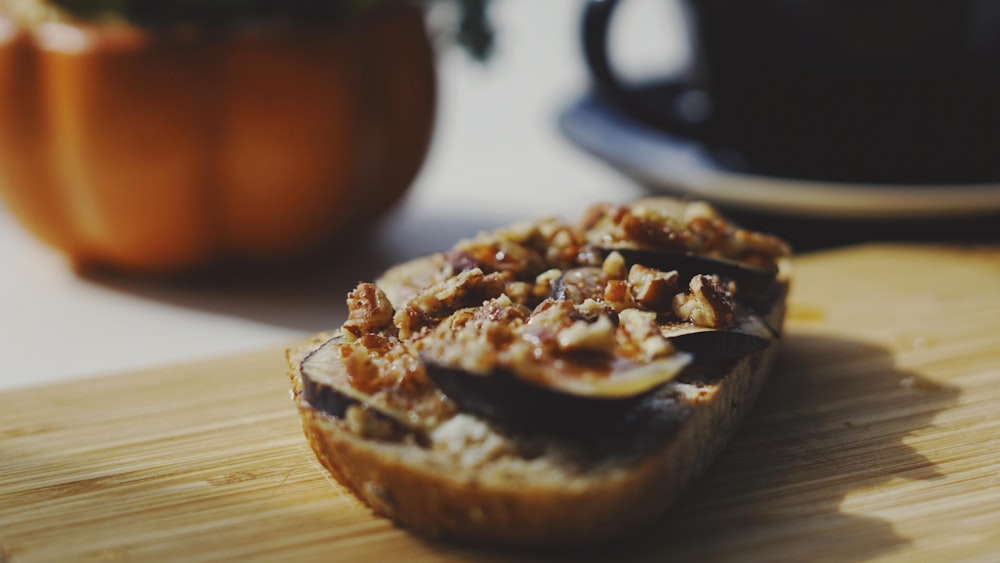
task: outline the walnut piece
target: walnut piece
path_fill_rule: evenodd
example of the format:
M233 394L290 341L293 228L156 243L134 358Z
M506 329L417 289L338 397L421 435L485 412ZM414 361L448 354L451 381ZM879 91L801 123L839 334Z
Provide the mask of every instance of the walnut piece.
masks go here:
M725 245L725 254L735 259L753 265L764 267L768 267L774 264L778 258L789 255L792 251L786 242L772 235L740 229L736 229L729 237Z
M635 309L626 309L619 314L618 344L632 356L639 356L648 361L665 356L673 351L673 347L663 336L657 321L655 312Z
M643 308L650 311L662 312L671 310L673 297L678 291L678 273L674 271L664 272L657 269L635 264L630 268L627 279L633 296L636 302Z
M611 279L623 279L626 277L627 267L626 261L618 251L612 251L604 260L601 267L602 271Z
M547 268L545 257L533 248L536 239L542 238L536 227L520 226L491 233L481 233L475 238L461 241L453 247L453 251L466 255L478 265L484 272L507 272L518 280L532 279Z
M596 205L586 213L580 224L585 229L583 238L592 245L604 248L640 248L671 252L690 253L733 260L752 266L774 269L781 258L790 254L791 250L782 240L774 236L742 229L727 220L706 202L657 202L643 201L631 206Z
M680 293L675 296L673 302L673 309L678 318L689 321L698 326L710 328L726 328L732 325L734 321L734 304L729 292L725 289L717 276L712 276L699 274L693 277L689 285L690 293Z
M616 327L606 315L599 315L594 323L583 320L578 320L568 327L560 331L558 335L558 346L560 351L565 353L584 352L592 352L602 354L610 354L614 348Z
M459 309L479 305L504 293L505 277L499 273L484 274L478 267L460 273L455 276L434 284L420 292L407 303L404 308L396 312L393 321L399 330L400 338L407 338L424 327L433 325Z
M636 307L636 304L629 286L628 282L624 280L617 280L613 279L608 281L604 291L603 299L609 306L617 312Z
M481 307L461 309L453 313L415 343L419 351L427 353L440 363L445 365L460 366L470 373L487 373L497 362L497 354L514 339L514 331L524 323L530 313L527 309L515 303L505 294L484 303Z
M350 341L365 334L374 334L391 325L395 311L389 299L383 291L374 284L370 283L359 283L355 289L349 293L347 302L349 311L348 318L342 326L345 335Z

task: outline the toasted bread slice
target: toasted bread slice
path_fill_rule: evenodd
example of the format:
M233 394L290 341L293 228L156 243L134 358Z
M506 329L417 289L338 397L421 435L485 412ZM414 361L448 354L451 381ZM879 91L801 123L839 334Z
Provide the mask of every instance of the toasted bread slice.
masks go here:
M752 319L767 327L761 347L714 362L703 358L712 351L699 351L698 369L684 370L611 414L594 414L556 427L542 424L547 418L519 417L517 409L468 409L462 397L443 394L425 374L428 351L441 346L425 344L463 312L476 311L476 301L496 315L498 302L517 310L528 309L511 301L511 295L535 307L528 320L512 317L516 326L536 326L536 313L557 298L515 284L519 279L540 278L533 288L555 285L552 268L571 268L590 247L570 244L577 256L546 261L504 278L502 288L490 290L490 281L454 283L460 272L491 268L474 245L458 244L463 256L439 254L415 260L389 270L366 294L357 289L349 301L352 313L342 330L318 336L288 354L289 376L306 437L320 462L340 483L379 514L423 534L502 546L574 547L611 541L654 520L720 452L757 396L776 352L788 287L787 248L774 238L755 238L753 244L765 245L764 257L719 239L714 245L730 244L737 250L687 249L683 252L710 257L721 251L740 256L750 268L774 270L773 283L742 306L736 289L730 320L703 321L721 323L716 331L734 331ZM583 358L622 355L640 340L622 342L623 310L664 302L649 297L649 277L622 275L615 255L600 264L610 279L626 279L631 298L623 305L607 292L567 308L578 326L569 331L570 320L558 326L554 355L541 358L562 366L580 350L559 348L572 335L590 327L597 334L599 322L580 314L596 311L619 324L615 345L604 343L584 351ZM472 378L490 377L496 364L519 374L522 355L481 352L482 340L445 339L445 345L468 346L459 356L487 357L490 368L480 374L476 364L468 368ZM679 317L692 311L685 304L695 292L693 283L677 285L673 306L655 313L657 323L695 322ZM600 222L620 212L607 206L598 219L586 217L577 232L579 241L608 226ZM738 230L710 211L716 229L730 239L766 236ZM517 404L519 385L492 400ZM521 243L531 238L518 228L503 235ZM707 213L700 208L692 219L663 227L680 229ZM403 361L387 352L388 343L401 343ZM488 347L507 350L509 339L486 340ZM530 243L544 251L557 236L549 233L546 244ZM473 287L455 302L455 287ZM646 211L649 202L639 202L628 209ZM655 354L680 354L670 346ZM686 204L667 203L673 209L687 210ZM591 334L582 340L587 347L597 338ZM356 351L376 350L358 360ZM416 322L413 307L423 312ZM604 397L582 397L599 403ZM410 375L416 382L399 384ZM507 255L521 251L504 247ZM413 372L398 372L402 364ZM496 325L483 333L495 334Z

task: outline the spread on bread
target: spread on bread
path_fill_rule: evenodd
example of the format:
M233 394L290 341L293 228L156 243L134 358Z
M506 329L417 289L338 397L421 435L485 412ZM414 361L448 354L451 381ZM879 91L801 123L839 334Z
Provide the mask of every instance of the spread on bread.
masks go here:
M358 491L364 487L345 468L353 447L371 447L381 452L373 464L401 464L416 475L430 465L477 454L490 439L501 444L505 455L520 460L572 458L583 476L607 461L624 467L643 465L643 458L670 441L699 401L708 402L730 372L761 370L756 361L778 338L787 283L781 271L790 249L778 238L737 228L707 204L658 199L641 200L627 206L597 205L574 224L548 219L486 233L456 244L451 250L393 268L375 283L361 283L348 295L348 317L338 332L320 337L290 357L293 387L313 449L335 476L378 511L425 532L492 541L493 537L460 532L463 526L415 522L399 506L402 491L387 491L390 501ZM439 478L441 488L484 487L481 474L491 462L489 458L470 475ZM549 543L524 539L535 532L512 533L510 543ZM340 452L331 452L338 433L349 435ZM495 496L511 495L502 479L495 483ZM529 470L516 478L531 481Z

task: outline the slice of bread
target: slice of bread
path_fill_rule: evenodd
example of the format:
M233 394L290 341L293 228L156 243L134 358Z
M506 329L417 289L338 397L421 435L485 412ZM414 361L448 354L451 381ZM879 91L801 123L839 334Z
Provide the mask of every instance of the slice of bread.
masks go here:
M466 410L433 391L412 399L424 405L435 400L447 405L430 418L401 415L388 406L390 401L345 368L346 378L325 379L314 373L316 362L348 363L349 341L366 321L368 333L385 333L387 324L353 312L342 331L319 335L287 355L294 400L298 408L307 440L323 466L342 484L376 512L420 533L471 542L506 546L575 547L614 540L654 520L720 452L755 399L775 355L788 287L787 247L769 237L753 244L778 245L768 260L775 273L766 307L736 308L736 317L756 317L770 328L764 348L694 370L652 390L619 416L581 425L578 431L555 430L512 424L510 413L499 420ZM454 255L436 254L392 268L376 284L396 310L391 338L418 340L446 322L455 306L447 309L443 320L432 314L409 337L400 329L402 304L418 299L423 287L444 283L457 272ZM364 387L364 391L333 390L340 400L335 410L320 402L312 388L318 378L319 385ZM731 238L749 237L713 213L711 220ZM589 217L579 228L587 234L600 227ZM634 203L632 210L663 204L658 201ZM708 249L686 249L707 255L719 246ZM507 288L520 275L506 276ZM517 401L517 397L502 396L496 400ZM554 265L552 259L536 269ZM537 276L551 282L554 275ZM759 267L760 255L751 260ZM510 293L524 294L524 287Z

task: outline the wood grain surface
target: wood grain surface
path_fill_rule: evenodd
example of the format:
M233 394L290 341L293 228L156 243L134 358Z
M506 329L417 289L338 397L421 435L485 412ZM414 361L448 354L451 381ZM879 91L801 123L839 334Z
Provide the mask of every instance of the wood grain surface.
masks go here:
M696 561L1000 561L1000 248L868 245L798 257L787 332L775 371L746 424L714 466L661 522L607 552L543 555L568 561L620 559ZM266 350L239 357L0 393L0 562L153 560L414 561L511 560L544 554L501 553L421 539L374 517L324 473L307 447L287 391L282 350ZM58 338L73 338L55 333L52 353L59 353Z

